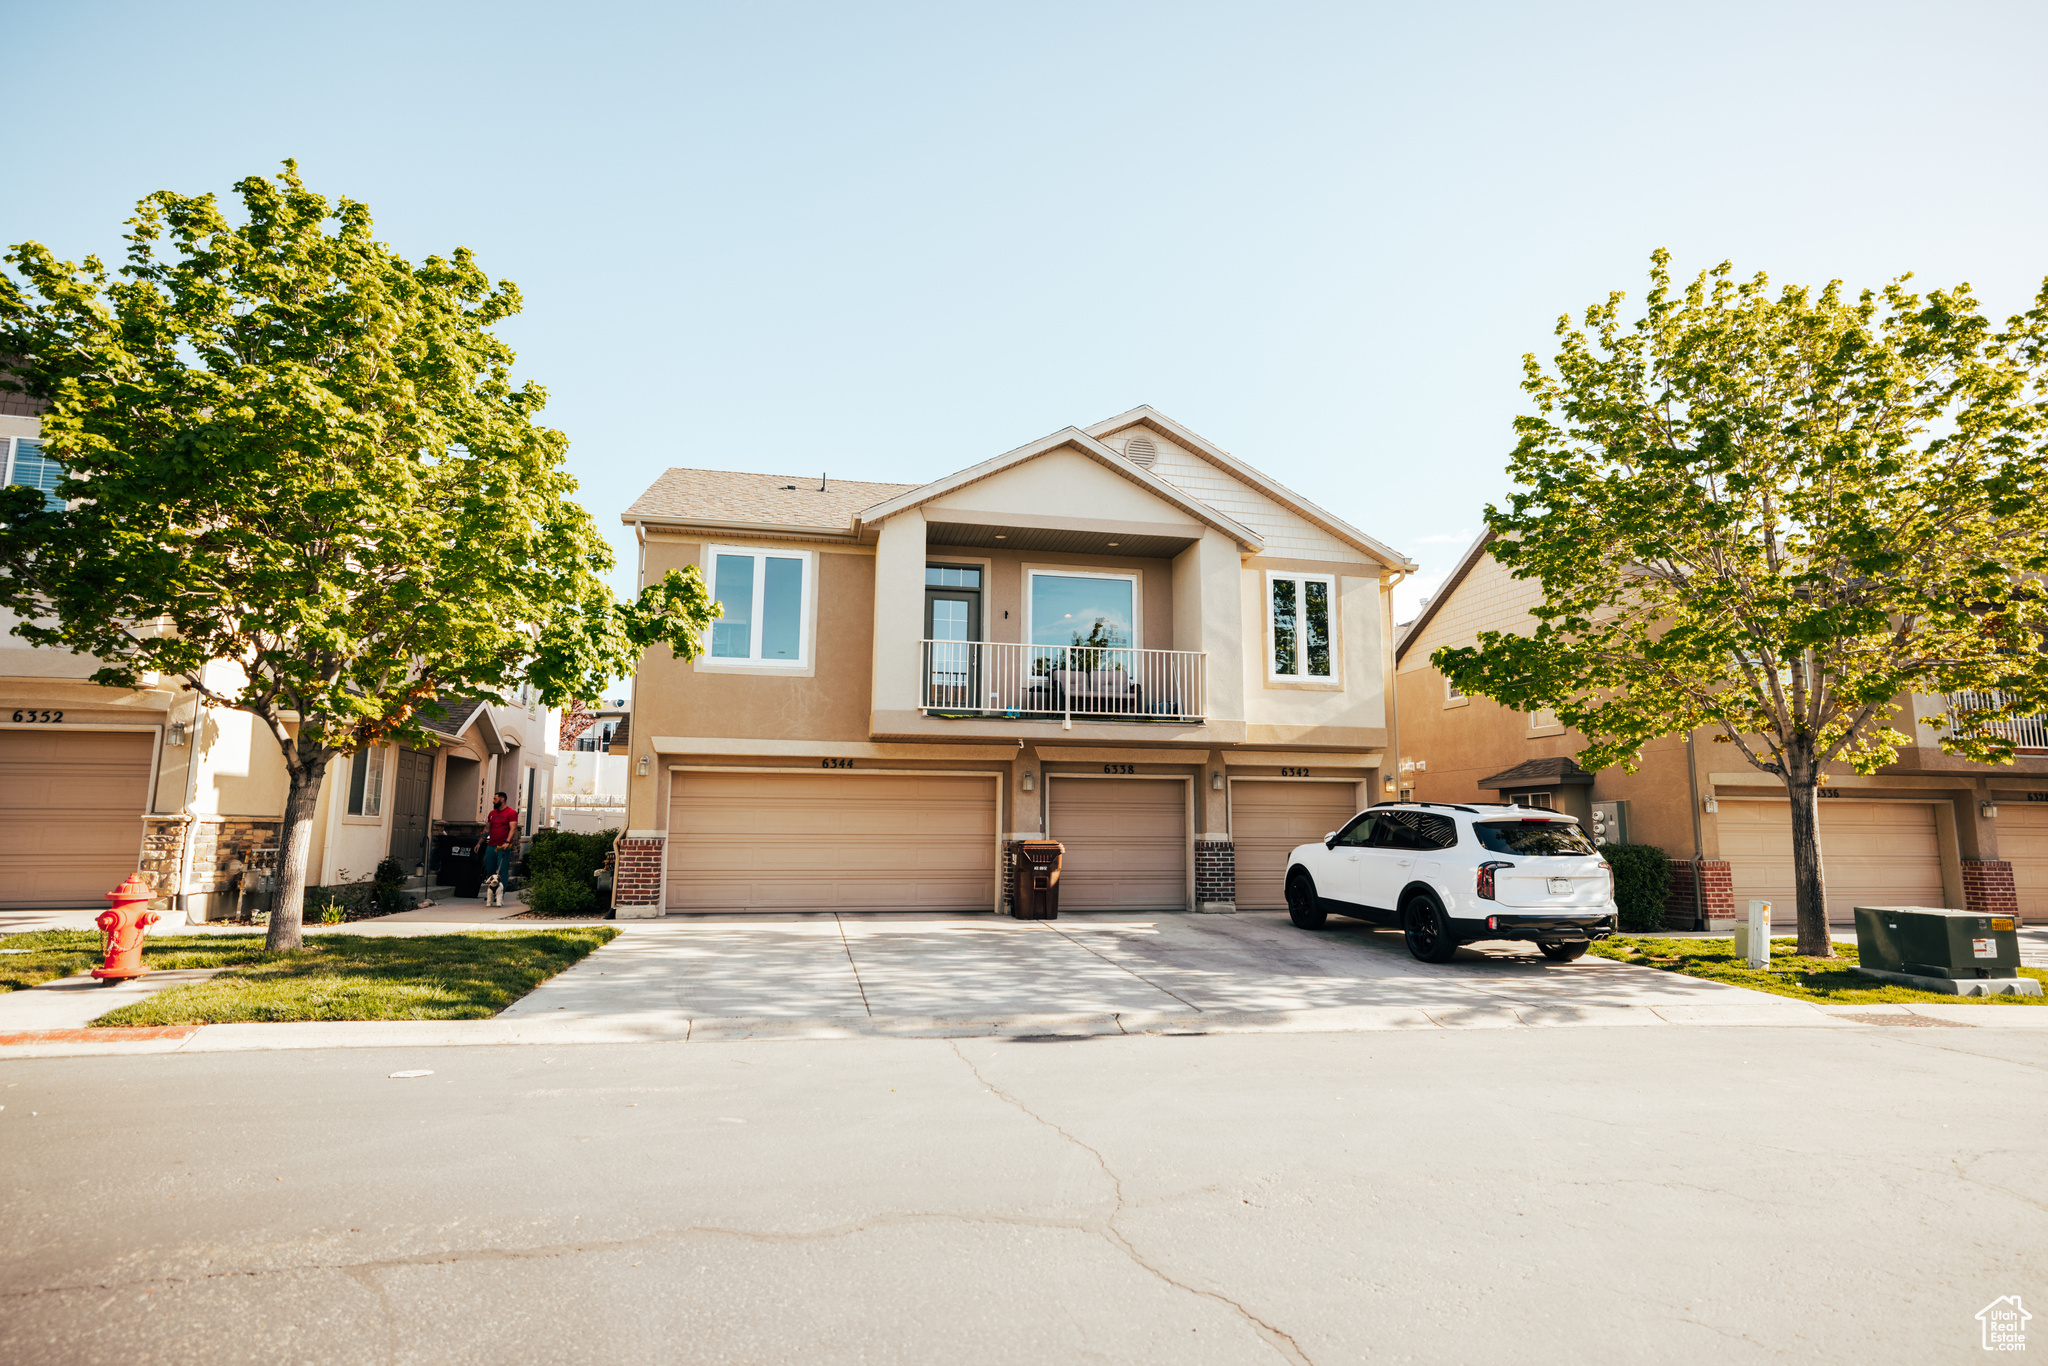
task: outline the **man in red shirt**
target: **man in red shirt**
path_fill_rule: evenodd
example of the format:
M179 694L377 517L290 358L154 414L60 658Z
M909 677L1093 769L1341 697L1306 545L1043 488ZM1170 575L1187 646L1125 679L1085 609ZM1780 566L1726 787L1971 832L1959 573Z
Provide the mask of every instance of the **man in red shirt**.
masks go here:
M498 875L502 889L511 890L513 865L516 857L518 810L509 804L506 792L500 791L494 795L492 809L487 818L487 832L480 846L483 850L485 876Z

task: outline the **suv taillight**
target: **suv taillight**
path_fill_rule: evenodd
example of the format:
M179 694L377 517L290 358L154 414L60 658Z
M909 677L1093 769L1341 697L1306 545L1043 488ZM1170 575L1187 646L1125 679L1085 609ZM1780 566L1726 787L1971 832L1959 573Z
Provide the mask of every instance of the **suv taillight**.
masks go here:
M1476 894L1480 899L1496 900L1495 870L1515 867L1511 862L1491 861L1479 865L1476 875Z

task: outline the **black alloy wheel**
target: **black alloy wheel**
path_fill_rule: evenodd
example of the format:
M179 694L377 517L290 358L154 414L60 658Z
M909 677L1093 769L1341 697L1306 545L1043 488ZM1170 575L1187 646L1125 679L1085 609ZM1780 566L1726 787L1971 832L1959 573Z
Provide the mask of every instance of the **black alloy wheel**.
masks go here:
M1570 962L1576 960L1585 954L1589 946L1588 941L1575 941L1573 942L1542 942L1538 944L1539 950L1547 960L1559 962Z
M1319 899L1311 875L1297 868L1288 876L1286 895L1290 918L1296 927L1318 931L1326 927L1328 914L1319 908Z
M1458 944L1452 936L1444 913L1433 897L1419 892L1408 900L1402 920L1404 935L1408 949L1416 959L1430 963L1447 963L1453 960Z

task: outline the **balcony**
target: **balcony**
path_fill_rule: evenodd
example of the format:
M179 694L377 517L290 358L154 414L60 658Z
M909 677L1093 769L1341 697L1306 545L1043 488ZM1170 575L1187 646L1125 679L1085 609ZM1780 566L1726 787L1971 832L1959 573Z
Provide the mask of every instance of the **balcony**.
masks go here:
M2019 751L2048 752L2048 717L2033 715L1969 721L1970 713L1996 709L2009 704L2009 695L1998 692L1963 692L1949 695L1947 699L1957 733L1994 735L2009 740Z
M937 716L1061 721L1070 728L1074 719L1198 723L1206 718L1205 655L1201 652L1102 647L1058 647L1012 643L921 640L920 712Z

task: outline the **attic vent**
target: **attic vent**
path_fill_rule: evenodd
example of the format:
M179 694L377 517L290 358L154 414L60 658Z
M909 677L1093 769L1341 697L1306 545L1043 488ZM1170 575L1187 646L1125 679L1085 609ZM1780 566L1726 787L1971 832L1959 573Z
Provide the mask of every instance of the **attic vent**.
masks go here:
M1129 439L1123 452L1131 462L1142 467L1150 468L1156 461L1158 453L1156 445L1149 437L1140 436Z

